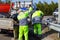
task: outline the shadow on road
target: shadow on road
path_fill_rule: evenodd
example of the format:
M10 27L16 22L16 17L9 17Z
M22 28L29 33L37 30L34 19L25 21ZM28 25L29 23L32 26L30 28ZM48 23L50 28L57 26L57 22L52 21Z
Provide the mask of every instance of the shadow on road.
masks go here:
M4 34L4 36L11 37L13 37L13 35L12 31L7 30L3 29L2 29L0 33L0 34Z
M32 29L30 29L29 33L28 37L29 35L29 40L41 40L39 36L38 38L38 36L34 34ZM2 30L0 33L0 34L4 34L5 37L13 37L13 33L11 33L7 30Z
M33 32L33 29L29 28L29 40L41 40L40 37L39 38L37 34L36 36ZM3 36L12 37L13 37L13 32L11 32L7 30L2 30L0 33L1 34L6 34ZM42 39L54 33L58 33L56 31L52 30L49 31L43 34L42 35L41 37ZM48 26L43 26L42 30L46 27Z
M54 33L58 33L56 31L52 30L49 31L44 34L42 34L42 39Z

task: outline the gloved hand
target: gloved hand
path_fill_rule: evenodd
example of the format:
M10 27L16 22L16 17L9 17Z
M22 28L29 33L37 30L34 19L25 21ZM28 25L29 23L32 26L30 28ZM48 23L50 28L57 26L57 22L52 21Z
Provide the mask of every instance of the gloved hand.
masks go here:
M32 21L29 19L31 18L26 19L28 20L28 22Z

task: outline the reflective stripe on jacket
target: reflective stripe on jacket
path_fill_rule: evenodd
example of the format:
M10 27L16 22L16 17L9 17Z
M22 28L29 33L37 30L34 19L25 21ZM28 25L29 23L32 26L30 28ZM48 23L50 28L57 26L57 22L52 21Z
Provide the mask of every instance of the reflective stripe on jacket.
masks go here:
M32 16L32 24L38 23L42 23L42 19L43 11L42 13L39 9L38 11L35 11Z
M19 25L22 26L29 24L28 23L27 18L23 18L25 19L19 20Z
M17 16L19 17L17 17L19 21L19 25L27 25L28 21L27 23L28 11L24 12L22 12Z
M39 23L43 22L41 21L43 20L39 17L37 16L32 19L32 24Z

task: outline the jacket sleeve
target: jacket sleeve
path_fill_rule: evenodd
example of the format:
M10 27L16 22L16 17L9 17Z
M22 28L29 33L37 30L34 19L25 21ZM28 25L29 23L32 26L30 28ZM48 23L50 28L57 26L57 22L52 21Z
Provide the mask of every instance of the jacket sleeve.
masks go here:
M45 15L44 14L41 10L41 16Z
M20 15L19 16L18 14L17 19L20 20Z
M29 9L29 11L30 13L33 9L31 6Z
M23 12L20 12L17 17L18 21L19 20L22 18L24 17L21 17L21 16Z

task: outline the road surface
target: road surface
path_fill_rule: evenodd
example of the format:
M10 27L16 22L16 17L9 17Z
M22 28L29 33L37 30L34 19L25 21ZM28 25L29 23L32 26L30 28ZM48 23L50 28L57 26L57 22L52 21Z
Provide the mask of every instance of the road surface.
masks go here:
M40 40L60 40L58 37L58 32L57 32L53 30L48 30L48 27L47 26L43 26L42 29L43 34L42 35L42 39ZM13 33L5 32L0 32L0 40L14 40L13 37ZM33 38L33 34L32 37L30 34L29 36L31 36L31 37L29 37L33 40L32 38ZM46 18L45 16L44 18Z

